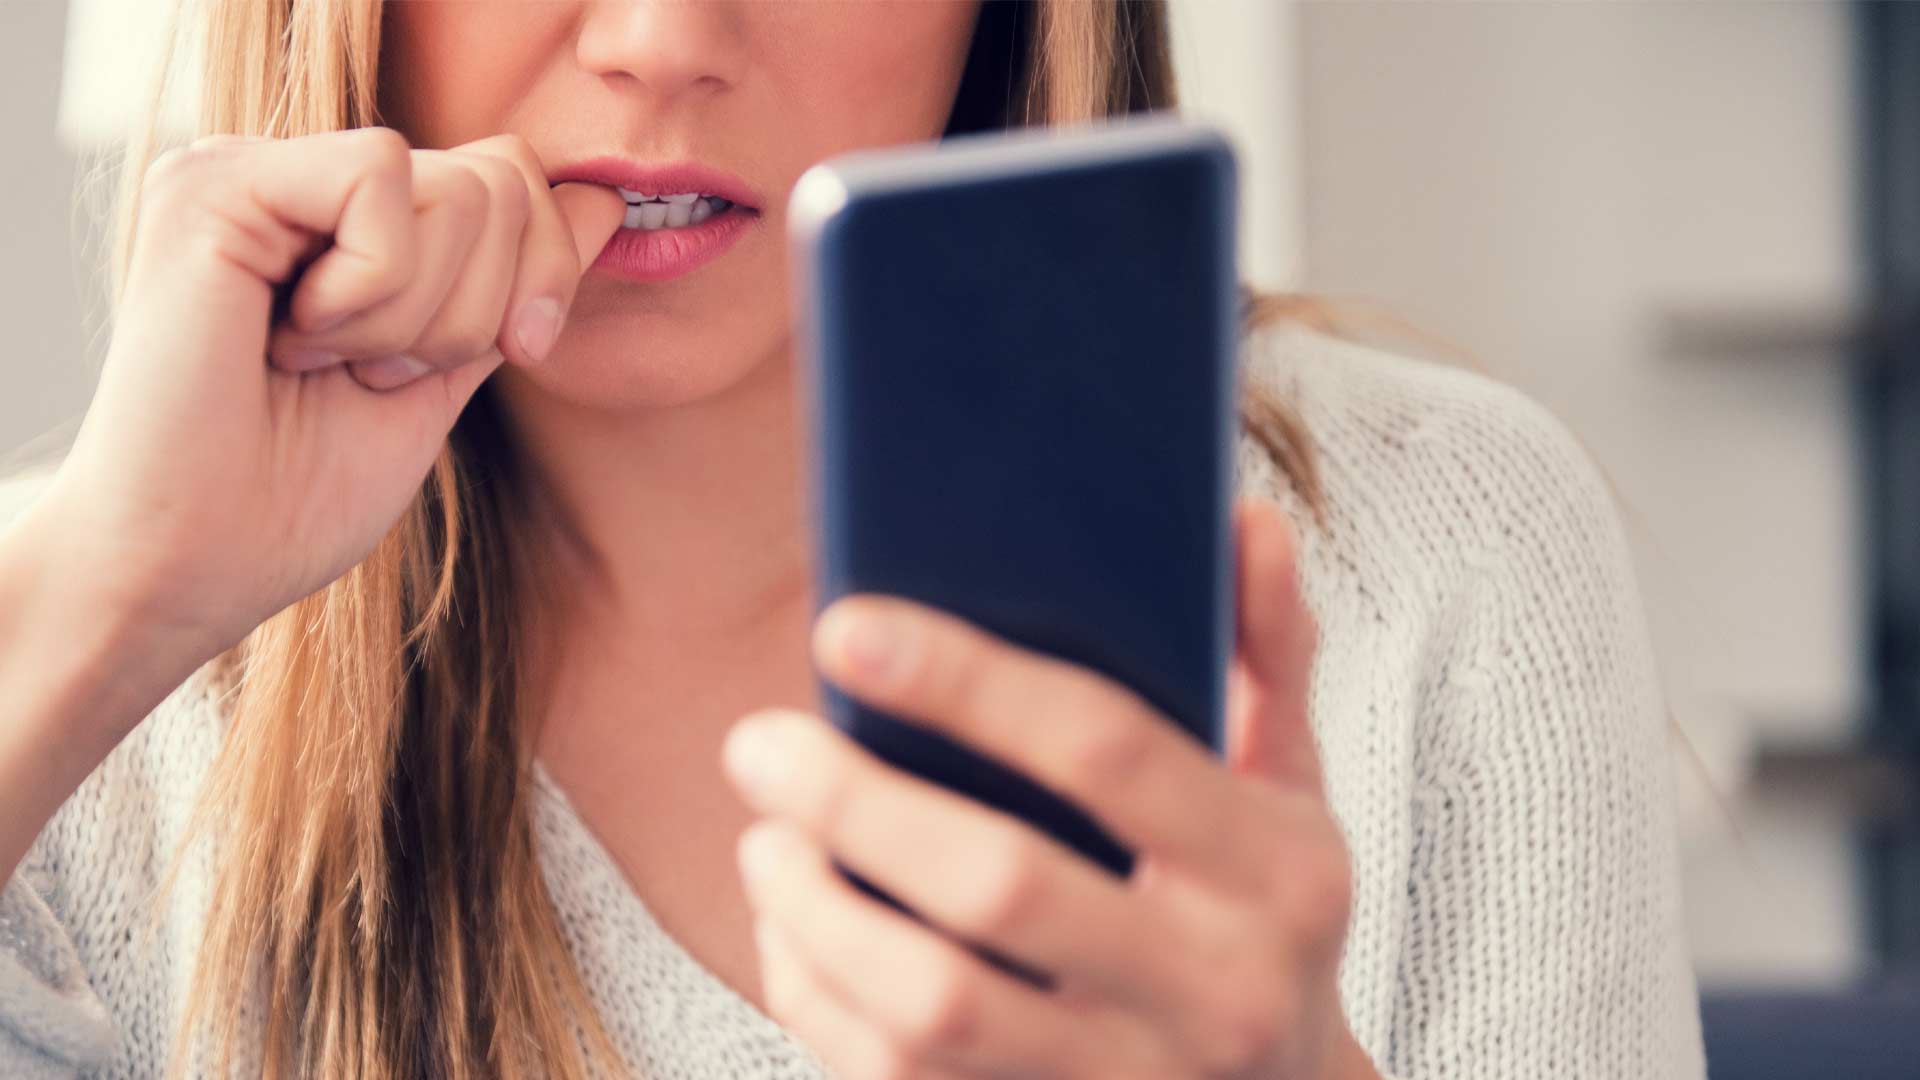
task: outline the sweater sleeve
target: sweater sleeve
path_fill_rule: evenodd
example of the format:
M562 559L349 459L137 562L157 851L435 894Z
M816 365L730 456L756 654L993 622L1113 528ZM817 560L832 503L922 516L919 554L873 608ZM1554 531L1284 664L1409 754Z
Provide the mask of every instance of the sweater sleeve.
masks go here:
M1493 410L1460 419L1472 429L1456 439L1449 501L1460 507L1466 543L1456 587L1443 602L1423 684L1413 750L1411 867L1390 1045L1381 1066L1409 1080L1450 1077L1502 1080L1549 1076L1575 1080L1696 1080L1704 1075L1695 985L1684 943L1667 750L1668 728L1630 559L1608 487L1568 433L1541 408L1512 393Z
M36 855L31 855L0 891L0 1076L30 1080L77 1077L87 1070L108 1063L114 1051L118 1034L105 1006L91 987L69 935L46 901L52 890Z
M107 1063L116 1045L116 1031L105 1005L91 987L69 933L48 902L55 895L56 869L45 833L0 890L0 1077L32 1079L77 1077L85 1070ZM0 478L0 530L17 518L47 484L45 472Z

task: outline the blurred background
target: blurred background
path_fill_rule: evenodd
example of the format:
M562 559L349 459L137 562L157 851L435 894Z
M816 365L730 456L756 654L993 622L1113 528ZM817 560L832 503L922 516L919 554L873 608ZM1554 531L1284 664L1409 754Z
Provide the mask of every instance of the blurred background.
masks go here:
M1418 328L1396 343L1515 383L1564 417L1614 481L1633 533L1672 701L1692 942L1704 993L1714 1077L1920 1077L1920 322L1920 5L1836 3L1409 3L1174 0L1178 55L1189 110L1226 126L1242 148L1245 271L1255 282L1339 299ZM16 211L0 225L0 319L10 350L0 367L0 461L60 445L84 407L104 342L97 252L73 196L84 154L105 144L144 93L161 3L145 0L0 0L0 200Z

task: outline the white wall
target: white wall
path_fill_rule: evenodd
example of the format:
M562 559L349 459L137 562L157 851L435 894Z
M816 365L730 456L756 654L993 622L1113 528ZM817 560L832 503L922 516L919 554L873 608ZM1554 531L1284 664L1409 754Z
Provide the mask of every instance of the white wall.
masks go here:
M1297 286L1303 271L1304 246L1299 89L1299 5L1290 0L1172 0L1170 7L1174 63L1185 115L1220 126L1236 143L1241 191L1240 255L1243 280L1275 289Z
M1364 295L1465 348L1493 373L1526 389L1567 419L1615 481L1638 538L1640 563L1680 726L1700 747L1737 816L1733 828L1694 784L1688 875L1694 939L1703 974L1713 981L1828 981L1853 973L1861 956L1851 855L1838 824L1805 807L1781 809L1741 791L1743 755L1753 737L1806 740L1845 734L1861 700L1861 616L1844 381L1838 356L1820 352L1711 359L1678 355L1663 344L1668 313L1710 310L1744 321L1845 305L1853 290L1848 10L1843 4L1321 4L1303 6L1307 286L1314 292Z
M70 428L90 395L94 372L86 323L90 268L79 254L73 196L75 161L55 138L55 118L64 35L65 5L57 0L0 0L0 117L0 200L8 211L0 217L0 385L0 465L4 465L27 442L49 432Z

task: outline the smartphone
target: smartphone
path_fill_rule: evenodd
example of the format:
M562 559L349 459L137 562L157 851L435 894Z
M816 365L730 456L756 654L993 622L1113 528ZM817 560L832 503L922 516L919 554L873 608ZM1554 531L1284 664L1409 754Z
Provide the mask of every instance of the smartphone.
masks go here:
M823 606L848 593L891 593L943 609L1017 644L1099 672L1130 688L1196 741L1219 751L1233 626L1230 510L1236 390L1235 164L1228 142L1215 131L1162 117L1087 128L965 136L929 146L855 153L813 167L794 187L789 218L797 269L801 406L807 418L818 602ZM1023 775L952 740L856 702L827 684L822 689L831 720L881 759L1028 821L1119 876L1130 872L1133 855L1083 810Z

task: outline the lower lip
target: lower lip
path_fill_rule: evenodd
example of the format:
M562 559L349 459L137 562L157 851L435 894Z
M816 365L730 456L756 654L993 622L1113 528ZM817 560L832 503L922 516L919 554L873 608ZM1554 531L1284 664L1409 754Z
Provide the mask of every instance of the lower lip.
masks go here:
M593 269L627 280L648 283L666 281L688 274L725 254L740 238L758 214L736 206L697 225L653 230L621 228L602 250L594 264Z

